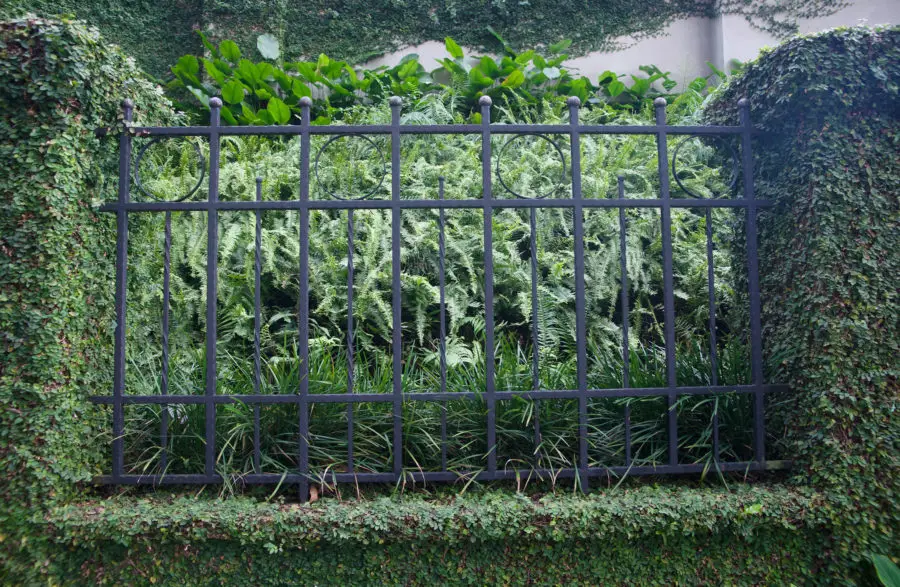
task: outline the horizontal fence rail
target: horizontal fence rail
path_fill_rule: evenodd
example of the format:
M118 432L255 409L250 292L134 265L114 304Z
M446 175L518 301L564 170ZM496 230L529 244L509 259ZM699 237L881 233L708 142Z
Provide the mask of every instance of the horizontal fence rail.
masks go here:
M592 477L702 473L709 467L679 462L676 401L682 396L714 396L727 393L748 394L752 399L753 460L738 462L719 461L719 415L713 413L712 442L716 470L722 471L753 471L784 468L789 461L767 461L763 409L766 395L786 388L764 382L757 248L757 211L772 205L754 197L751 140L754 134L746 100L739 101L740 126L673 126L666 124L665 99L657 99L655 125L580 125L580 101L569 98L569 124L491 124L491 99L480 99L481 123L456 125L401 125L401 99L391 98L391 125L310 125L310 99L302 98L300 125L260 127L220 126L221 100L212 98L209 127L130 127L120 136L119 199L100 208L117 216L114 376L112 396L92 396L93 403L113 406L112 473L94 479L103 484L208 484L226 481L216 469L216 406L236 402L252 405L254 422L253 473L240 475L240 482L252 484L297 484L302 500L310 496L310 408L317 403L347 403L348 470L327 474L334 482L451 482L459 479L498 480L531 477L573 478L586 490ZM347 355L350 365L346 392L309 393L309 212L332 209L348 211L348 282ZM261 216L265 210L297 210L300 218L300 249L298 317L299 386L295 394L261 394L260 336ZM452 208L483 211L484 262L485 384L483 389L447 392L444 211ZM353 378L353 247L355 210L388 210L391 216L392 393L356 393ZM440 389L433 392L404 392L402 386L401 212L416 209L439 210ZM218 213L234 209L255 212L254 281L254 395L217 395L217 295ZM538 373L536 209L561 208L573 210L577 389L543 389ZM495 377L493 211L508 208L530 210L533 388L519 391L497 391ZM173 211L195 211L207 214L206 384L202 395L173 395L168 390L171 223ZM125 395L126 296L129 213L165 214L162 333L162 373L159 395ZM621 283L623 386L596 390L587 384L584 209L618 209ZM629 385L628 281L625 258L627 223L625 209L648 208L660 210L662 242L665 386L635 388ZM672 208L705 209L710 338L711 386L679 386L676 379L672 223ZM747 280L749 305L751 380L746 385L720 385L717 378L716 316L711 209L726 208L745 211ZM497 402L516 398L531 400L569 399L578 401L578 466L570 469L510 468L497 465ZM125 405L189 405L205 405L205 465L203 474L126 474L124 461ZM480 198L445 200L443 177L438 188L439 199L402 199L400 182L401 136L462 134L481 136L482 185ZM220 142L223 136L300 136L300 182L297 200L263 201L262 180L257 178L255 200L219 201ZM667 403L668 462L653 467L633 464L629 405L624 408L625 460L622 466L591 467L588 458L588 399L662 397ZM317 173L318 157L311 153L311 138L314 134L332 137L387 135L389 140L390 186L390 199L346 198L333 193L320 200L310 199L310 176ZM616 198L583 197L580 137L587 135L647 135L655 138L658 155L659 198L648 199L627 198L621 176ZM132 174L139 190L146 195L138 170L146 145L132 166L132 137L198 137L209 140L209 172L180 201L131 201ZM491 139L494 135L532 136L549 141L563 161L563 173L566 177L565 152L548 136L556 134L569 138L571 197L526 198L509 189L492 162ZM734 162L731 187L742 184L742 197L711 199L696 196L675 179L688 198L671 198L669 176L677 164L678 148L669 155L668 136L707 137L727 146ZM447 401L483 401L486 406L486 468L465 473L447 470ZM363 403L391 404L393 461L390 472L355 471L353 464L353 405ZM442 402L441 471L422 471L403 462L403 409L407 401ZM260 465L260 406L272 404L297 405L298 467L292 474L262 473ZM161 469L166 471L169 413L163 408L160 421ZM209 197L203 201L184 201L201 187L205 179ZM728 136L740 141L740 155L723 141ZM125 124L132 122L132 104L123 102ZM540 418L534 416L535 439L541 439ZM494 196L498 178L503 197Z

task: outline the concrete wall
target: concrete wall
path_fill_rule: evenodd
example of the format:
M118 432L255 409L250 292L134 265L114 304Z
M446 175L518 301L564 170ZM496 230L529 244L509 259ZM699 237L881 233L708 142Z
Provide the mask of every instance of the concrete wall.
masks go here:
M610 70L623 74L637 72L640 65L654 64L673 73L673 77L681 84L695 77L709 75L708 60L723 70L732 59L744 61L754 58L762 47L778 44L778 39L754 28L741 16L727 15L714 18L689 18L672 23L662 36L634 42L627 38L620 39L628 48L613 52L596 52L570 60L569 65L576 68L584 75L594 78L603 71ZM828 17L802 20L799 24L801 33L818 31L833 27L860 24L900 24L900 0L855 0L851 5ZM403 55L414 52L420 54L420 61L427 67L446 54L443 43L430 41L417 46L412 46L368 62L366 66L393 65L399 62Z

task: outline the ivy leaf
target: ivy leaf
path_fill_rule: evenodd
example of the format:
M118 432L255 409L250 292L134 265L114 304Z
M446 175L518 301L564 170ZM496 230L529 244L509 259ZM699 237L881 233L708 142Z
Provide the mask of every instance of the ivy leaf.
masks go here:
M449 36L445 38L445 45L446 49L451 56L456 59L461 59L464 55L462 48Z
M560 69L556 67L551 67L543 69L543 74L548 78L552 80L560 77L561 73Z
M277 39L271 34L267 33L259 36L257 39L257 48L260 54L266 59L275 60L280 57L280 45Z
M238 62L241 57L241 53L236 43L230 40L226 40L219 44L219 50L224 58L234 63Z
M614 97L619 95L627 88L623 82L616 80L610 82L607 88L610 95Z
M228 104L238 104L244 100L244 88L242 84L235 80L231 80L222 87L222 97Z
M290 120L291 114L290 108L280 99L276 97L272 97L269 101L266 109L272 117L273 121L277 124L282 125L286 124Z

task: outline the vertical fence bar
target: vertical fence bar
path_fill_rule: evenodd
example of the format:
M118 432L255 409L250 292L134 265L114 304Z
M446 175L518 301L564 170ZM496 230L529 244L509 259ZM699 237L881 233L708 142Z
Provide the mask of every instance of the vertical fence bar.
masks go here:
M126 309L127 277L128 218L126 210L120 208L117 212L116 279L116 290L115 299L116 321L114 348L113 425L113 469L112 474L115 482L122 476L124 468L124 410L123 399L125 383ZM126 99L121 104L126 128L120 136L119 143L120 154L119 169L118 204L126 204L130 198L130 173L132 140L127 128L132 119L133 105L132 100Z
M261 258L262 212L258 207L255 212L255 237L254 260L254 393L258 395L261 391L261 359L260 355L261 321ZM260 418L260 404L254 403L253 409L254 413L253 460L254 470L258 475L261 471ZM262 177L256 177L256 203L262 202Z
M712 210L708 207L705 214L706 228L706 245L708 277L708 301L710 341L711 385L718 386L717 342L716 323L717 312L716 305L713 249L712 226ZM720 454L719 437L718 395L713 402L712 431L713 455L714 462L718 463Z
M217 297L218 211L215 205L218 199L219 161L220 144L219 130L222 100L214 96L210 101L209 167L209 191L208 198L211 205L208 215L207 254L206 341L205 438L205 476L210 477L215 473L215 437L216 407L214 400L216 393L217 365L216 347L217 337Z
M348 293L347 320L347 361L348 367L347 390L348 395L354 393L354 378L355 364L353 330L353 307L354 273L353 257L354 247L354 209L347 209L347 232L348 238L347 267L347 289ZM353 472L354 468L354 405L351 401L347 403L347 461L348 471Z
M581 103L577 97L573 96L567 99L570 117L570 135L572 190L574 205L573 211L574 233L574 246L576 309L577 372L579 415L578 429L579 445L579 479L582 492L590 489L587 475L588 461L587 422L587 380L585 274L584 251L584 216L582 203L581 162L579 122L579 110Z
M660 196L662 201L661 214L664 290L665 340L667 395L667 408L669 465L678 465L677 413L676 409L677 395L675 389L677 383L676 378L675 357L673 260L670 198L666 124L666 98L659 97L654 101L657 128L658 168L660 183Z
M446 340L446 317L445 292L446 284L445 261L445 211L443 205L445 190L445 179L442 175L439 179L439 198L441 205L438 218L439 232L439 298L440 307L439 311L440 331L439 335L440 365L440 393L446 393L447 387ZM441 401L441 466L443 471L447 471L447 401Z
M538 268L536 234L537 227L536 214L536 208L531 207L530 212L530 243L531 265L532 344L532 389L537 392L540 388L539 357L539 326L538 303ZM540 462L541 431L540 424L540 400L534 399L533 404L534 454L538 462Z
M393 437L392 441L394 454L393 471L399 483L401 477L403 463L402 444L402 318L401 275L401 240L400 177L400 153L401 145L400 122L402 98L393 95L390 99L391 115L391 174L392 270L392 307L393 313L392 324L393 394Z
M493 219L492 190L492 156L490 122L492 99L488 96L483 96L479 99L482 121L482 195L484 202L483 210L485 319L485 375L486 379L488 470L491 474L496 472L497 451L496 440L495 360L494 336L493 243L492 223Z
M308 276L309 272L309 221L310 109L312 102L309 97L302 97L300 101L301 111L300 212L300 248L299 281L300 290L298 316L298 336L300 368L298 403L298 424L299 428L298 443L298 462L301 479L298 487L299 499L305 502L309 497L309 411L308 404L309 382L309 290Z
M619 207L620 269L620 300L622 319L622 349L623 369L622 374L623 388L628 388L630 384L630 366L629 325L630 316L629 305L626 247L626 216L624 207ZM632 458L631 435L631 407L627 398L624 410L625 456L625 466L630 466ZM620 175L617 180L618 199L625 199L624 178Z
M754 392L754 450L756 461L761 464L765 462L765 446L763 373L760 294L759 289L757 227L757 208L755 204L752 145L752 127L749 101L743 97L738 103L740 113L742 164L743 169L744 197L751 203L747 208L747 234L748 280L750 311L752 382L755 387Z
M162 319L162 369L160 387L161 395L168 395L169 355L170 286L171 246L172 231L171 224L171 210L166 210L165 215L164 242L164 265ZM165 474L168 463L168 433L169 417L167 404L162 404L160 416L160 443L161 447L160 460L160 471Z

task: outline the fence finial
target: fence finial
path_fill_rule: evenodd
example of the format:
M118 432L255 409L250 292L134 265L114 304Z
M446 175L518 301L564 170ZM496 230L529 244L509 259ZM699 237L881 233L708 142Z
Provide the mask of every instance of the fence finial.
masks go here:
M218 97L213 97L209 99L209 104L211 108L221 108L223 104L222 100Z
M401 106L402 104L402 98L399 96L394 95L396 96L391 96L389 99L389 103L392 107Z
M311 98L307 96L303 96L302 98L301 96L299 103L301 107L308 108L312 106L312 100Z
M577 96L569 96L567 99L567 104L571 107L580 107L581 105L581 101L579 97Z
M490 96L484 95L479 98L479 104L482 106L491 106L492 104L492 100Z
M663 108L667 106L667 100L663 97L661 96L656 98L653 103L655 107L659 108Z

